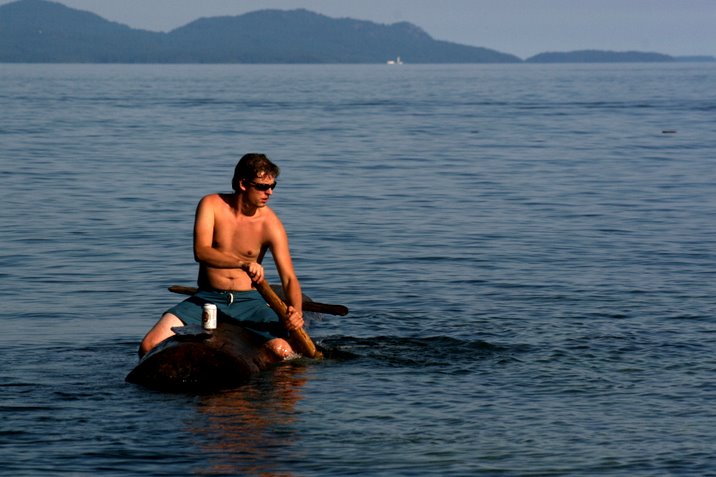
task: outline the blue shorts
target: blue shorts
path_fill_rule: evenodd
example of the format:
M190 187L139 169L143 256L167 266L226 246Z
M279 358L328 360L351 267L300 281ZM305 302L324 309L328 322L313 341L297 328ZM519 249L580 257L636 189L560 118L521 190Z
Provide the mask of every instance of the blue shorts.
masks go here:
M242 291L199 290L197 293L166 311L175 315L186 325L202 325L203 304L212 302L217 308L217 322L231 320L257 335L267 340L279 337L287 338L288 334L277 315L268 305L257 290Z

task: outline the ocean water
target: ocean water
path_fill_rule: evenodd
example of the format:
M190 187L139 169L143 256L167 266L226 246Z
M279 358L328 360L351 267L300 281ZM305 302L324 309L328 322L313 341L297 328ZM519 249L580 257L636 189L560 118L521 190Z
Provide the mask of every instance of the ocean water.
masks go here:
M3 476L73 475L392 476L611 476L716 475L716 66L709 64L622 64L614 65L257 66L253 65L0 65L0 459ZM318 301L348 305L350 315L314 317L307 332L320 344L352 353L353 359L287 362L239 388L204 394L161 394L123 381L136 362L137 342L164 310L182 298L165 290L170 284L193 284L196 272L190 243L194 208L203 194L229 190L233 166L244 152L267 152L283 169L271 203L285 223L303 290Z

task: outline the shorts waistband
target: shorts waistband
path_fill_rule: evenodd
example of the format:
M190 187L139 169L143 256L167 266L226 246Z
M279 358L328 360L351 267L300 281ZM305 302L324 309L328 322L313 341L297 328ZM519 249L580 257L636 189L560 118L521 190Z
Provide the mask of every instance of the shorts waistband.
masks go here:
M254 295L258 294L258 290L228 290L212 289L207 288L203 289L199 289L199 293L205 293L214 295L216 299L220 299L225 300L227 304L231 305L238 298L243 295L244 296Z
M205 291L224 294L229 293L237 294L248 293L256 292L256 290L255 289L243 290L232 290L212 289L201 289L201 291Z

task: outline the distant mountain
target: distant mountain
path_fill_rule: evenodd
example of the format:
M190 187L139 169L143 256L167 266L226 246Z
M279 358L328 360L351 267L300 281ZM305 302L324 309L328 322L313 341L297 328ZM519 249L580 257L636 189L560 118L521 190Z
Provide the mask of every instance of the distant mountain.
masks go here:
M716 62L716 57L712 56L704 55L696 55L694 56L681 56L675 57L676 61L683 62Z
M420 28L407 22L386 25L346 18L336 19L304 10L264 10L237 16L202 18L167 33L134 29L88 12L72 9L61 4L45 0L21 0L0 6L0 62L97 63L384 63L399 56L407 63L518 63L523 61L516 56L489 49L436 40ZM531 63L558 63L716 61L715 57L674 57L655 53L584 50L561 53L543 53L524 60Z
M581 50L569 52L549 52L536 55L526 59L525 61L531 63L616 63L621 62L625 63L642 62L672 62L677 60L674 57L658 53L638 52L633 51L623 52L592 50Z
M94 14L69 8L61 4L42 0L20 0L0 7L0 62L4 62L193 63L383 63L397 56L410 63L500 63L521 62L521 58L493 50L434 40L420 28L406 22L387 25L349 19L335 19L304 10L283 11L265 10L232 17L203 18L168 33L139 30L104 19Z
M518 57L483 48L465 46L433 39L421 29L409 23L398 23L388 26L351 19L334 19L304 10L283 11L263 10L235 17L221 17L200 19L169 33L170 43L177 48L175 60L186 62L304 63L382 63L399 55L408 63L490 63L521 62Z
M5 62L127 62L142 61L142 58L155 59L150 52L156 51L162 43L160 36L155 33L133 29L117 23L111 22L91 13L70 9L61 4L40 0L23 0L0 6L0 61Z

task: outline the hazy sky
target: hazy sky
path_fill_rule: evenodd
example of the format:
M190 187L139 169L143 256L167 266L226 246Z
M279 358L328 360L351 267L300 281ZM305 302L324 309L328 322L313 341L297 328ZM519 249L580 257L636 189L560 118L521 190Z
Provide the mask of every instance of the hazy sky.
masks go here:
M436 39L489 48L525 58L541 52L587 49L650 51L674 55L706 54L716 56L716 0L57 0L70 7L93 12L107 19L133 27L155 31L168 31L201 17L236 15L265 8L286 9L303 8L335 18L346 17L389 24L400 21L407 21L419 26ZM12 0L0 0L1 5Z

